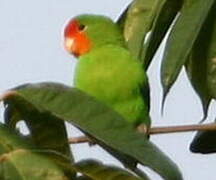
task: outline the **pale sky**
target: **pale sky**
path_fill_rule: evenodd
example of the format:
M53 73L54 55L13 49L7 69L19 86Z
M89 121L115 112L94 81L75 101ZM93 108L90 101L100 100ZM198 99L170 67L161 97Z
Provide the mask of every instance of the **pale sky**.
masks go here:
M0 20L1 24L0 33L0 93L9 88L28 82L57 81L71 86L73 79L73 72L76 61L73 57L67 54L63 48L62 41L62 32L65 22L73 16L84 13L90 13L107 15L114 19L116 19L122 10L131 0L118 0L114 1L104 0L93 0L89 1L83 0L76 1L72 0L39 0L35 1L31 0L21 0L17 1L11 0L0 0ZM160 110L161 94L162 96L159 74L160 59L163 47L158 52L148 73L151 85L152 105L151 114L153 125L170 125L198 123L201 118L201 108L200 103L196 95L192 89L184 73L183 72L168 97L165 108L164 116L161 118ZM190 153L188 149L191 140L192 140L194 133L178 133L180 134L160 135L155 135L150 139L156 144L176 162L181 170L185 180L200 180L204 179L211 180L215 180L215 173L216 155L198 155ZM99 158L106 163L120 165L117 161L98 147L89 148L88 145L77 145L72 147L77 160L88 158ZM209 121L213 121L214 118L215 106L211 106ZM79 134L78 132L68 126L70 136ZM154 175L150 172L151 176L156 180L160 180L160 177ZM1 105L1 117L4 108Z

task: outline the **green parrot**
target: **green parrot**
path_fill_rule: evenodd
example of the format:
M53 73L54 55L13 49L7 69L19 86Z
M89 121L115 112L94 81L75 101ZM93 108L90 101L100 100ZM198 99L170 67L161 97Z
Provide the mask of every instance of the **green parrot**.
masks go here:
M124 119L133 124L138 130L146 132L150 125L149 108L149 88L147 76L143 69L142 64L128 50L120 27L109 18L101 15L81 15L71 19L64 29L64 44L67 51L77 57L78 61L75 72L74 81L75 87L94 97L113 109L125 118Z

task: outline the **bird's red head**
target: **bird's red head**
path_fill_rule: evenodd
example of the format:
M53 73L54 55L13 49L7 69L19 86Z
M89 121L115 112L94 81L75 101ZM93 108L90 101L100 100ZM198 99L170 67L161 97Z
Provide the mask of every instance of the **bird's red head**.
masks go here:
M86 27L78 22L76 19L71 19L73 20L70 20L65 29L64 34L65 42L65 47L68 52L76 56L79 56L84 54L88 52L91 48L91 42L89 38L87 36L85 30Z

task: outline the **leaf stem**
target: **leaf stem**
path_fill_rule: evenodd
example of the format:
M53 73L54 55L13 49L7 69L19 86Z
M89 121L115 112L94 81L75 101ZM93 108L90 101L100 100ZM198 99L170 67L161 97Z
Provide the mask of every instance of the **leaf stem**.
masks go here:
M172 133L188 132L193 131L216 131L216 123L211 123L207 124L199 124L187 125L173 126L155 127L150 128L148 132L149 135L165 134ZM88 137L84 136L79 136L81 137L77 137L69 138L69 143L72 144L91 142L91 141Z

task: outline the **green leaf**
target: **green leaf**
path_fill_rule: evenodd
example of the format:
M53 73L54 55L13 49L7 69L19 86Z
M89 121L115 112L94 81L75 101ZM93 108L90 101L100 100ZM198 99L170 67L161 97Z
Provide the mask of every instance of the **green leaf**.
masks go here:
M191 84L198 95L202 104L203 113L203 117L202 120L205 120L207 116L208 112L208 108L211 100L212 99L209 93L208 92L207 81L206 83L207 77L207 62L205 58L203 58L203 54L204 55L201 50L202 49L206 47L205 45L203 46L196 46L197 43L195 43L195 47L194 47L190 56L186 64L185 63L186 71L186 72L191 83ZM205 40L201 43L205 44Z
M40 110L42 111L37 111L33 108L29 109L27 114L25 110L19 110L14 107L13 104L9 104L6 106L6 110L5 117L7 117L5 121L9 126L9 127L14 128L10 126L12 123L13 127L19 120L24 120L26 123L30 131L30 135L32 139L32 141L38 148L46 150L51 150L56 151L70 158L73 163L73 158L71 154L70 148L68 143L68 139L64 122L55 116L46 111ZM19 114L19 119L17 119L17 114ZM15 119L15 123L13 122ZM15 116L16 118L13 117ZM48 129L46 128L49 127Z
M216 10L215 12L216 6L216 1L209 16L208 20L206 24L207 27L204 29L203 27L203 31L206 31L205 35L207 36L205 37L208 44L208 48L202 49L203 53L206 55L207 63L207 85L209 92L210 95L215 99L216 99L216 60Z
M69 179L65 176L63 171L52 161L44 156L39 155L30 151L37 148L31 144L27 141L20 134L16 133L0 123L0 175L1 179L14 180L14 179L19 180L56 180L64 180Z
M214 36L213 34L213 26L216 25L215 16L216 18L215 8L213 7L206 20L195 42L190 56L189 57L188 61L186 64L186 71L193 86L195 90L198 94L202 103L204 115L204 120L206 116L207 118L207 113L209 104L213 96L211 95L210 94L209 90L212 84L214 83L211 83L207 80L213 79L211 72L212 67L207 65L210 65L211 61L212 54L216 55L216 54L213 47L212 49L212 45L214 47L216 40L216 32ZM211 43L213 39L215 42Z
M37 111L33 108L28 108L28 112L27 114L25 110L21 111L15 108L13 104L7 104L5 101L5 106L6 106L4 115L5 121L5 122L10 128L14 129L18 121L23 120L25 121L30 131L30 134L34 143L38 148L43 149L50 149L58 152L68 157L73 161L73 159L68 142L68 139L64 122L60 119L53 115L47 111L42 111L44 110ZM49 127L49 129L46 128Z
M196 57L194 61L197 62L201 61L205 63L205 64L200 67L200 76L199 78L201 81L203 76L205 79L205 83L202 88L205 88L210 97L215 98L216 98L215 87L216 89L216 81L215 83L216 75L216 22L216 13L215 9L216 7L216 3L215 3L211 10L198 38L197 42L195 47L198 47L197 51L198 55ZM190 150L195 153L204 153L202 154L215 153L216 151L216 131L199 131L195 136L190 146ZM205 97L202 94L201 98Z
M181 12L172 29L167 41L163 58L161 70L161 79L164 93L163 98L164 100L171 87L175 81L182 67L185 63L190 53L200 31L205 21L207 16L215 1L216 0L209 0L205 1L201 0L189 0L185 2L183 8Z
M155 16L155 12L157 8L159 0L134 0L128 8L126 12L120 17L119 23L122 27L122 19L124 19L124 35L126 43L130 51L138 58L140 58L141 49L145 39L147 33L149 32L153 22Z
M20 134L17 132L13 131L10 129L9 129L4 125L0 123L0 155L5 154L3 153L8 153L14 150L23 149L34 149L35 147L26 140L26 142L24 142L25 137Z
M52 160L61 167L63 168L61 169L66 169L69 171L73 170L74 171L81 173L84 177L81 178L88 178L96 180L102 180L100 179L107 180L115 180L122 179L127 180L125 179L132 180L141 180L141 179L125 170L124 169L113 166L106 165L96 160L91 159L83 160L79 162L72 164L71 165L69 159L61 156L61 154L53 153L54 152L39 151L39 153L47 156L52 158ZM143 179L145 180L149 180L148 177L147 179Z
M158 173L166 180L181 180L182 176L177 167L170 159L146 138L146 136L135 131L134 127L115 112L104 105L98 102L93 98L74 88L70 88L61 84L49 83L40 83L42 84L28 85L10 92L3 96L4 101L15 106L23 111L28 111L29 108L33 107L39 110L43 109L51 113L59 118L67 121L80 129L95 140L100 145L114 155L113 151L118 154L121 154L121 156L130 157L134 162L138 162L153 169Z
M211 100L211 99L216 97L215 88L216 88L216 84L215 80L216 76L216 63L214 62L216 57L216 19L215 21L216 15L215 9L216 7L216 3L215 3L208 15L204 24L201 30L193 47L189 62L189 68L187 68L187 71L189 75L190 79L202 102L204 113L204 119L207 115L208 107Z
M98 161L94 160L84 160L80 162L79 162L74 165L77 171L95 180L102 180L100 179L107 180L117 180L121 179L126 180L141 180L141 179L122 169L117 167L105 165ZM143 180L145 180L144 178Z
M126 19L127 17L128 10L131 4L129 4L125 9L124 11L123 9L123 11L119 16L117 19L116 23L118 24L122 31L123 34Z
M20 120L24 120L27 125L30 132L30 134L29 138L34 145L41 150L49 150L58 152L65 156L66 156L70 159L71 163L74 161L68 141L68 139L64 122L60 119L46 111L42 110L38 111L33 108L28 107L28 113L24 110L18 110L13 104L9 104L5 103L6 108L4 114L5 118L5 122L11 129L15 129L16 125L16 123L20 121ZM71 176L75 176L76 172L72 173L70 170Z
M142 50L141 59L144 65L144 68L147 70L150 64L150 63L154 56L157 50L165 36L173 21L176 16L182 5L182 0L161 0L159 4L158 2L158 7L156 10L155 20L154 20L152 29L151 30L150 36L145 44L143 44Z
M21 119L22 121L22 118L20 114L16 109L15 107L11 105L9 106L8 107L5 103L4 107L5 105L4 116L4 120L5 124L12 129L16 129L16 125Z
M0 175L5 179L12 180L16 179L25 180L65 180L69 179L65 176L63 171L55 164L50 160L49 159L24 149L18 149L2 155L1 154L0 161L2 168L2 173L4 174Z

